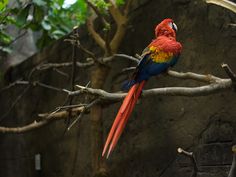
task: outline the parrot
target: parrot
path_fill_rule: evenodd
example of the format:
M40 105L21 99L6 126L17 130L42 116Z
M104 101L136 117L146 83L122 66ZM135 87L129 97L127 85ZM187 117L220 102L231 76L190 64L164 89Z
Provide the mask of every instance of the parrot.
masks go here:
M136 103L142 92L142 90L145 84L151 76L155 76L167 71L169 67L173 67L177 62L179 58L182 48L181 43L176 41L177 26L171 18L165 19L155 27L155 37L152 41L144 50L141 56L141 60L139 62L131 78L124 85L125 89L129 90L119 110L111 128L105 143L102 155L103 158L107 151L107 159L111 153L114 149L122 133Z

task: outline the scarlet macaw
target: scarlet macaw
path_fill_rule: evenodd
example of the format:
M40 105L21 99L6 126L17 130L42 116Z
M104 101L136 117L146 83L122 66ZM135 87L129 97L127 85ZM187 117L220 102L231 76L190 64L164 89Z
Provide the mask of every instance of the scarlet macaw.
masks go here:
M103 150L102 156L104 156L108 149L107 158L108 158L110 154L114 149L123 130L139 97L146 82L151 76L155 76L160 74L160 73L164 72L170 67L174 66L178 60L181 52L182 46L179 42L176 41L176 35L177 27L175 23L174 23L172 19L164 19L161 23L156 26L155 31L155 35L156 37L148 46L143 52L142 57L133 75L132 79L125 84L125 88L129 88L129 91L123 102L113 123L112 127L110 131Z

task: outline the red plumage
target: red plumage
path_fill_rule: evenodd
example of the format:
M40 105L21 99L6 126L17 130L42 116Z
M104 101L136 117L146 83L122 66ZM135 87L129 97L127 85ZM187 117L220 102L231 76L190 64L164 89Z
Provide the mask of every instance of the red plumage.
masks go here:
M103 157L108 149L107 158L108 158L110 154L114 149L119 139L130 116L146 82L151 76L160 74L165 71L168 67L173 66L176 62L178 58L181 51L182 47L180 43L176 41L176 34L177 26L174 24L172 19L164 19L155 29L156 39L152 41L142 55L143 57L138 66L134 74L133 80L130 86L128 82L128 87L131 87L125 98L120 108L114 121L111 129L108 135L102 154Z

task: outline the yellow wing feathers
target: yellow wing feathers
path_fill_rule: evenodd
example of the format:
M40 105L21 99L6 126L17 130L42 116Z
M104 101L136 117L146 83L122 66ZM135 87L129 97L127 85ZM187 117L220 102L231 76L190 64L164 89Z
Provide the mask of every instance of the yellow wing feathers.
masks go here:
M150 60L151 58L154 62L158 63L162 63L169 62L173 57L173 53L169 52L165 52L153 46L152 45L149 49L151 53L151 55Z

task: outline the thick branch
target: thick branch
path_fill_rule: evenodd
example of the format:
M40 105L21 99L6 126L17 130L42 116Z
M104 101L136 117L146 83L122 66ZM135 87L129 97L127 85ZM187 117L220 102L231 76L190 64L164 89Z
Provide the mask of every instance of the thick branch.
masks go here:
M125 34L128 22L128 19L127 12L124 16L119 9L112 1L113 0L109 0L110 5L109 8L110 13L114 19L116 23L117 27L115 34L112 39L110 45L112 52L112 53L116 53Z
M208 83L210 84L202 86L194 87L176 87L156 88L142 91L142 96L145 97L156 95L177 96L203 96L215 93L224 90L231 88L232 88L233 85L231 79L222 79L212 75L203 75L190 72L185 73L181 73L174 71L168 71L168 74L174 77L184 79L191 79ZM81 90L73 91L73 92L65 90L70 96L74 96L78 95L82 93L86 93L94 95L101 97L102 100L117 101L118 101L125 97L126 93L110 93L100 89L96 89L84 87L79 85L76 86Z
M236 4L234 2L227 0L206 0L206 3L209 3L217 5L228 9L234 12L235 14L236 12Z
M93 3L88 0L85 0L85 1L92 10L93 8L93 10L96 14L102 21L104 25L105 26L109 25L109 24L102 14L101 14L99 10Z
M88 18L87 22L87 26L88 30L92 36L93 38L100 47L105 50L105 42L103 38L95 31L92 18Z
M156 95L175 96L186 96L190 97L199 96L204 96L219 92L228 89L232 87L232 83L230 79L222 79L220 82L214 83L208 85L196 87L176 87L156 88L142 91L142 97L147 97ZM94 95L101 97L102 100L114 101L118 101L122 99L126 96L126 93L110 93L100 89L86 88L82 86L76 86L82 90L80 90L72 92L68 91L69 96L74 96L78 95L82 93L86 93Z

